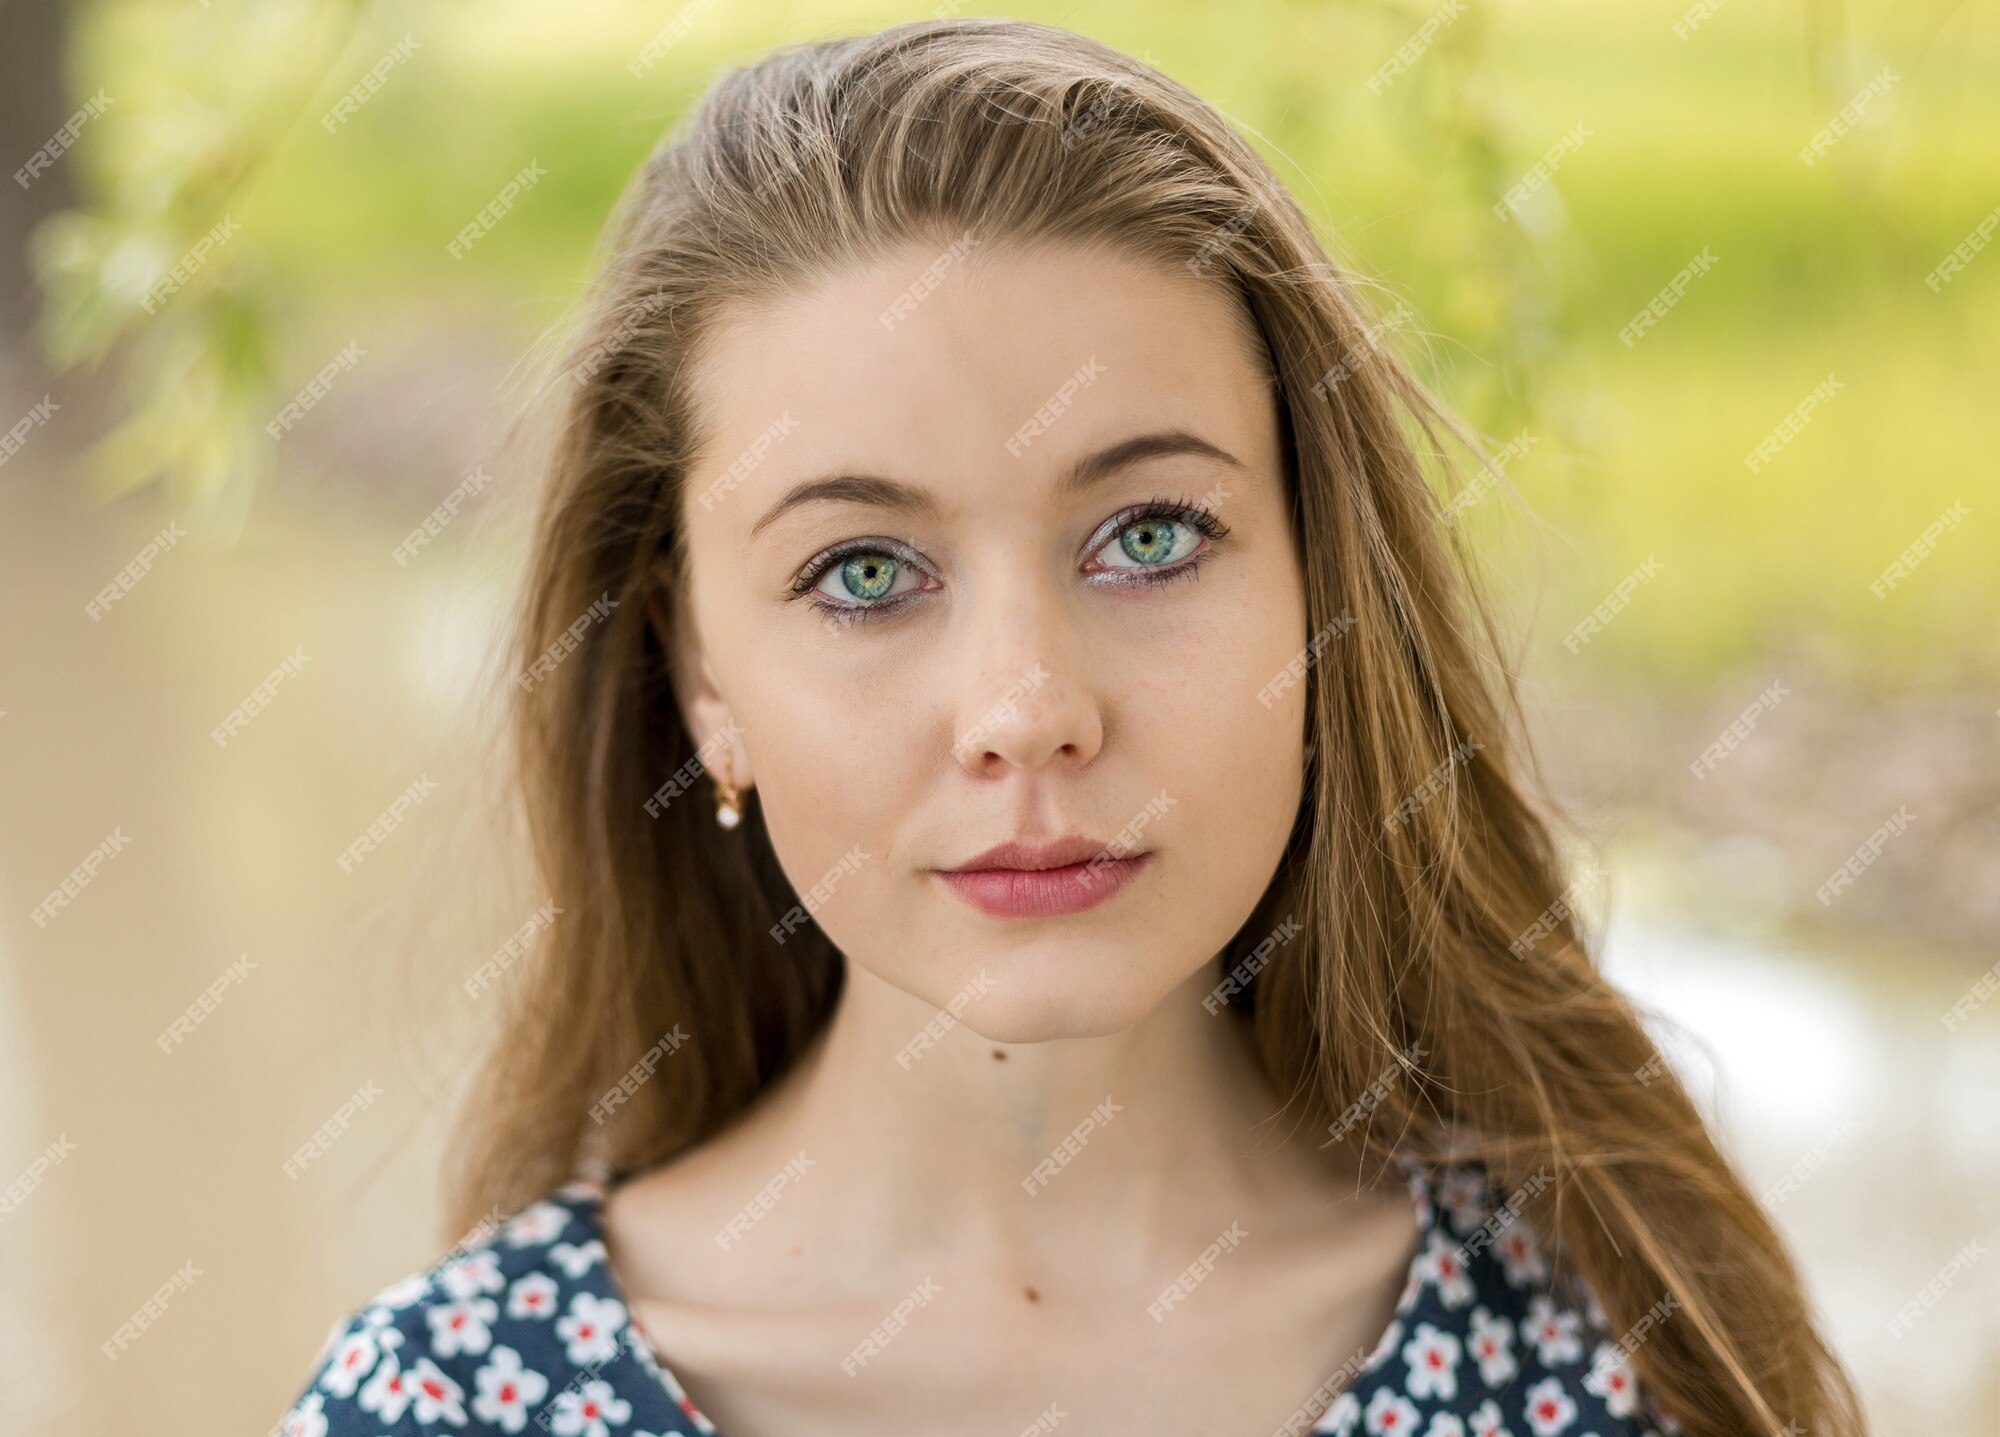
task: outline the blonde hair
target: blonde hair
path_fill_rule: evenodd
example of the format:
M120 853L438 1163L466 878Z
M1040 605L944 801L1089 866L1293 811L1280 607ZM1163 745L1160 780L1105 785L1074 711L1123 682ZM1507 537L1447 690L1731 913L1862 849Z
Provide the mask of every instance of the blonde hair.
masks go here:
M825 1026L843 983L843 959L814 925L774 942L771 928L798 900L774 857L753 790L740 827L720 842L707 802L674 800L701 772L645 602L662 556L684 582L683 489L701 438L685 376L705 333L725 305L758 302L905 243L947 249L964 237L1108 245L1204 276L1236 297L1270 361L1306 590L1316 661L1306 668L1306 794L1284 862L1221 963L1233 971L1282 920L1298 932L1266 955L1228 1009L1290 1107L1383 1159L1395 1150L1480 1159L1564 1265L1584 1277L1617 1332L1670 1296L1674 1305L1631 1356L1643 1383L1689 1437L1865 1430L1849 1379L1817 1330L1788 1250L1628 1004L1597 971L1576 917L1493 621L1434 485L1479 444L1380 343L1358 289L1260 155L1207 103L1147 65L1075 32L1012 20L948 19L785 48L723 76L627 188L606 231L598 282L562 371L568 386L513 644L525 670L598 606L575 651L513 696L523 811L541 877L563 915L505 985L506 1014L460 1121L448 1170L447 1217L458 1234L492 1211L514 1211L570 1177L593 1149L615 1169L645 1168L700 1143L745 1109ZM675 1030L687 1037L605 1121L594 1105Z

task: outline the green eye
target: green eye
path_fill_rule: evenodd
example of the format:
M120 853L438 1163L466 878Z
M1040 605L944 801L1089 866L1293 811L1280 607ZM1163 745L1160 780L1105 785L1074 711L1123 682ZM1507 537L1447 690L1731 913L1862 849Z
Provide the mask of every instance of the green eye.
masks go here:
M848 558L840 565L839 574L843 586L852 597L863 600L879 599L893 586L899 566L894 558L884 554L861 553Z
M1120 547L1126 555L1145 566L1155 566L1177 557L1178 543L1175 531L1185 532L1186 526L1166 516L1151 516L1127 525L1119 534Z

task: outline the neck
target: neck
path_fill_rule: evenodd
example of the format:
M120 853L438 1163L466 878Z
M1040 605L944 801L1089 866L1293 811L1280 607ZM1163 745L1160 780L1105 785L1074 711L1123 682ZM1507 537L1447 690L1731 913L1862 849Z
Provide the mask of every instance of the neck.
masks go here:
M1317 1130L1292 1135L1297 1123L1259 1072L1237 1015L1202 1007L1217 975L1206 965L1139 1022L1112 1035L998 1045L852 964L828 1029L731 1137L728 1165L750 1193L790 1165L785 1195L756 1221L776 1223L778 1237L814 1249L833 1283L879 1288L892 1273L915 1284L930 1269L974 1265L1034 1282L1038 1274L1085 1269L1108 1282L1135 1281L1212 1242L1229 1221L1306 1191L1325 1195L1336 1160L1314 1149Z

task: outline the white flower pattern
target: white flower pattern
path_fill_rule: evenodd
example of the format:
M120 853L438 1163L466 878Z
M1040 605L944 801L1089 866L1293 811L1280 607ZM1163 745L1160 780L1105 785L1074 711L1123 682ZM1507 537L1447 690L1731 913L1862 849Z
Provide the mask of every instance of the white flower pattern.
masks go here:
M472 1404L474 1416L509 1433L520 1433L527 1424L530 1408L538 1406L547 1392L548 1380L544 1374L525 1368L519 1353L511 1347L496 1344L490 1361L479 1369L475 1377L478 1393Z
M633 1323L606 1255L602 1222L603 1181L579 1177L418 1272L391 1283L334 1325L274 1437L717 1437L716 1430ZM1419 1231L1397 1306L1374 1345L1310 1430L1323 1437L1676 1437L1678 1426L1654 1401L1585 1282L1559 1283L1527 1210L1502 1209L1483 1167L1468 1158L1431 1166L1408 1158L1403 1166Z

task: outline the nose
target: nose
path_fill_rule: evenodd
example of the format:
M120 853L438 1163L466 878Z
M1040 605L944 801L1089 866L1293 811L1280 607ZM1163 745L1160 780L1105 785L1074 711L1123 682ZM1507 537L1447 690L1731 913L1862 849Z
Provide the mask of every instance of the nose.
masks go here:
M1060 586L1032 582L1006 584L966 619L962 647L958 656L952 756L974 777L1000 777L1009 767L1037 773L1051 766L1081 767L1095 757L1103 740L1103 714L1090 680L1088 640Z

